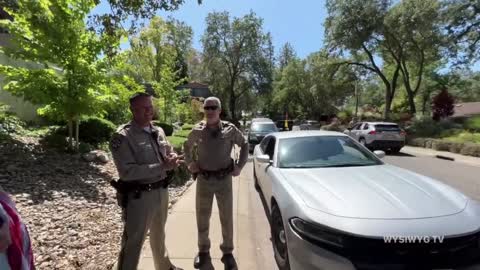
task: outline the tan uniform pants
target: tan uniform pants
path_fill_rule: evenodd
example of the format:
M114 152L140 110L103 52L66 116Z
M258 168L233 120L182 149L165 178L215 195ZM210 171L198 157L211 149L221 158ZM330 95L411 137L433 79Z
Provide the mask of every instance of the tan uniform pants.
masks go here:
M124 220L124 229L120 254L118 264L118 270L136 270L138 265L141 252L148 230L150 230L150 243L153 255L154 262L156 270L169 270L172 266L165 244L165 227L168 211L168 190L164 188L160 188L147 192L142 192L140 198L134 198L134 194L130 193L127 208L123 210Z
M210 220L212 211L213 197L215 196L217 202L222 230L223 242L219 247L224 254L232 252L234 248L233 237L233 209L232 186L232 176L228 175L222 180L212 177L208 180L199 175L196 188L196 212L198 235L198 242L199 252L208 252L211 244L209 237Z

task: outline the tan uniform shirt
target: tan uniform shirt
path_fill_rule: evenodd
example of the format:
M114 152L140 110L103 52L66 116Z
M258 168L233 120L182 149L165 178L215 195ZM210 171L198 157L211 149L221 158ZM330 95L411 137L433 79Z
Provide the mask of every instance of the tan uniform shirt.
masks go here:
M110 142L110 149L121 180L126 181L137 181L140 183L150 183L158 181L166 177L166 171L163 158L173 152L173 148L166 139L164 131L160 127L151 126L151 133L140 127L132 121L127 124L120 126L113 136Z
M242 169L248 160L248 141L237 127L231 123L224 121L220 121L219 125L219 129L208 128L205 121L202 121L194 126L187 140L184 144L185 160L187 164L196 161L201 169L211 171L223 169L229 166L231 161L231 154L234 144L238 145L241 149L237 165Z

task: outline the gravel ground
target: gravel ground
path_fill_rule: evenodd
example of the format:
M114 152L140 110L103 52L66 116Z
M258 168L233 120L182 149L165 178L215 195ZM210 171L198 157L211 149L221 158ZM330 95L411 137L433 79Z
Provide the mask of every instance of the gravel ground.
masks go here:
M36 138L17 138L12 141L0 143L0 185L13 197L22 218L27 225L30 233L37 269L42 270L63 269L102 270L111 269L115 262L117 257L123 225L121 219L121 210L117 205L115 197L115 191L109 184L109 180L118 178L115 167L111 159L107 163L87 162L79 155L64 154L43 149ZM184 186L169 188L171 201L175 203L192 182L188 181Z

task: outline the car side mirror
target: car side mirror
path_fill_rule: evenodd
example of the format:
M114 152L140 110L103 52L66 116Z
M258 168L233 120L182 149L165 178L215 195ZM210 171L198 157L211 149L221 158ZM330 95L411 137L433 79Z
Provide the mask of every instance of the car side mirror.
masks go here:
M256 158L258 162L263 163L269 163L271 162L270 157L269 155L264 154L262 155L258 155Z
M383 151L379 150L375 150L374 153L378 158L383 159L386 155L387 154Z

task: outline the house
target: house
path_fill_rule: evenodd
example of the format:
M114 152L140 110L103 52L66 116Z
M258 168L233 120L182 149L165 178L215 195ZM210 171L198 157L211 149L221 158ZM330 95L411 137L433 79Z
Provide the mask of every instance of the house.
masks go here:
M0 104L4 104L8 106L8 110L16 114L20 118L25 121L36 121L40 120L37 114L37 110L39 107L23 100L23 98L17 97L14 96L2 89L3 84L3 80L0 74ZM39 65L32 63L28 63L24 61L10 58L2 52L0 50L0 65L8 65L20 67L30 68L34 68ZM7 30L0 28L0 48L5 48L11 46L10 40L10 36ZM9 19L7 20L12 20L11 16L0 7L0 20Z
M459 119L463 118L464 119L476 116L480 116L480 102L469 102L465 103L459 103L454 105L454 114L450 117L455 119Z
M190 89L190 96L198 98L206 98L212 96L212 94L207 84L205 84L197 82L192 82L182 85L176 87L176 90L179 90Z

